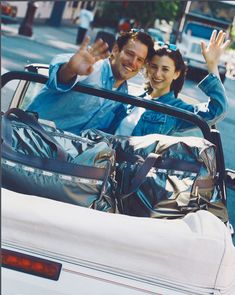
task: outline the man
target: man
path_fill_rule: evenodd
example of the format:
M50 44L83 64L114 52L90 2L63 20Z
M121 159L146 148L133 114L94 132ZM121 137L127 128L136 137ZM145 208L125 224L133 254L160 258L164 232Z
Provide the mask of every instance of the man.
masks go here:
M154 46L152 38L144 32L131 30L130 32L124 33L118 38L112 50L110 57L106 58L109 54L107 44L101 40L97 40L89 49L89 38L86 37L79 50L73 55L64 54L55 57L50 66L49 73L49 80L37 97L33 101L27 110L39 113L39 118L54 121L57 127L77 134L82 130L90 128L94 128L110 132L109 128L112 124L114 118L117 118L117 114L124 105L120 103L77 92L71 90L74 85L79 81L92 86L96 86L112 90L116 90L124 93L128 93L127 80L135 76L143 66L148 55Z

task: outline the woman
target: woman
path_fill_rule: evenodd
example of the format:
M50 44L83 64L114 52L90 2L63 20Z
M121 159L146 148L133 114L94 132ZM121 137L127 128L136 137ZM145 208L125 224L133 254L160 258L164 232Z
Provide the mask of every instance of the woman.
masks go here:
M225 41L225 34L221 30L217 36L217 31L213 31L209 44L206 46L204 42L201 43L202 53L208 69L209 75L199 83L199 87L210 99L205 103L201 103L197 105L192 105L184 102L177 97L182 88L185 78L186 68L181 54L174 45L161 44L157 49L153 51L146 66L146 72L148 81L147 88L148 94L146 98L192 112L198 114L210 124L214 124L219 119L223 118L227 110L228 106L225 90L219 77L218 66L219 59L229 44L229 40ZM157 133L170 135L178 131L183 131L195 127L189 122L157 112L140 108L133 108L133 112L123 120L115 134L130 135L143 135ZM122 131L126 129L128 132Z

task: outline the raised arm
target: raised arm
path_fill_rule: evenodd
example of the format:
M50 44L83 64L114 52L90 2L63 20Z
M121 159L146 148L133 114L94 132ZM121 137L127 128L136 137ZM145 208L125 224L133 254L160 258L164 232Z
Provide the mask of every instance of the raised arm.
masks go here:
M225 41L226 33L225 33L221 30L219 32L217 36L217 31L215 29L212 33L209 44L206 46L205 42L201 41L202 54L206 62L208 70L208 72L214 74L219 77L218 65L220 58L230 43L230 39Z
M109 53L108 48L108 44L101 39L97 40L90 48L88 46L90 39L89 37L86 37L79 49L70 59L68 62L62 65L58 73L58 82L64 84L70 83L73 78L78 75L88 75L92 73L94 63L101 59L108 57Z

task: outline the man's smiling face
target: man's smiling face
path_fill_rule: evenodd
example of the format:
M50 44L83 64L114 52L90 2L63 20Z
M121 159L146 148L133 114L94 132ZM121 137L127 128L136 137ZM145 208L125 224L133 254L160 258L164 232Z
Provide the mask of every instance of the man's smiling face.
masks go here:
M120 52L117 45L115 45L112 51L113 58L111 61L111 65L114 76L115 77L117 86L119 86L122 82L131 78L135 76L143 66L148 53L148 49L147 46L138 40L136 40L130 39L124 46Z

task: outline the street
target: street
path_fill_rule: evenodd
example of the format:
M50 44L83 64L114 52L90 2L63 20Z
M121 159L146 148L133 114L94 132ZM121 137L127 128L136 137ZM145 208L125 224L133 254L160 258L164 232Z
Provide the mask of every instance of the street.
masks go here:
M54 56L65 51L47 45L47 44L44 45L33 41L27 38L16 38L9 36L2 36L2 66L8 70L24 70L24 66L28 64L35 63L44 63L48 64ZM74 51L69 51L72 52Z
M24 70L24 66L31 63L43 63L48 64L55 55L62 53L73 53L77 47L70 42L67 47L65 42L59 43L59 33L54 37L53 44L45 41L44 44L35 39L25 38L7 34L6 35L2 34L1 38L2 44L2 68L8 71L15 70ZM234 151L235 135L235 99L234 95L235 85L235 81L227 78L224 84L229 101L229 110L225 119L219 123L217 127L221 133L223 147L224 149L225 163L226 167L235 170L235 155ZM206 97L196 86L196 81L186 80L182 93L185 95L196 98L201 101L205 101ZM229 191L228 201L229 213L233 221L233 225L235 228L235 197L234 192ZM71 40L75 40L76 30L72 31L67 30L67 34L73 34ZM43 27L41 27L42 35L44 34ZM66 30L62 33L66 35ZM56 40L58 41L56 45L55 44Z

